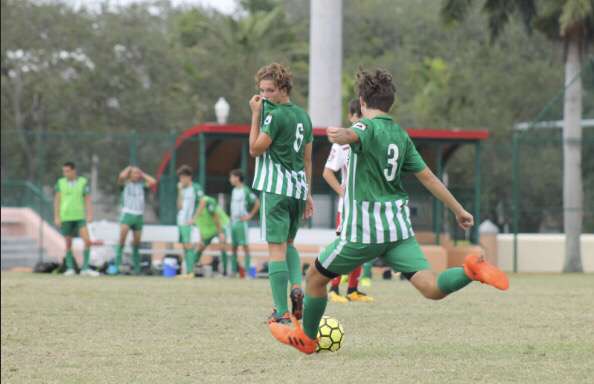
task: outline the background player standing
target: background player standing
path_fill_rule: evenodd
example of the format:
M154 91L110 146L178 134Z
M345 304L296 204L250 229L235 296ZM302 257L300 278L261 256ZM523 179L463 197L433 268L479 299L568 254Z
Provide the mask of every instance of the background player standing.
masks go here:
M194 183L192 179L192 169L187 165L182 165L177 172L179 178L177 206L178 208L177 222L179 234L179 242L182 243L184 250L185 274L193 278L193 269L195 262L195 253L191 239L194 214L199 201L204 194L202 188L199 183Z
M352 150L345 194L345 222L341 236L323 250L308 274L302 327L293 317L294 330L287 324L269 323L270 330L276 339L305 353L314 353L317 344L316 339L319 322L325 310L327 302L326 284L334 277L351 271L358 266L376 257L380 257L395 270L405 275L416 289L428 299L438 300L464 287L474 279L505 291L509 285L506 274L477 255L467 255L463 267L450 268L435 276L416 239L411 225L408 204L408 196L401 183L401 174L411 171L423 185L453 212L460 227L467 231L474 223L473 215L469 214L426 165L405 130L396 124L388 114L395 97L395 87L392 82L392 76L384 70L377 70L370 73L361 71L357 74L358 93L364 118L349 128L328 128L327 133L329 140L334 143L350 145Z
M144 214L146 194L149 189L156 185L156 180L151 176L143 172L140 168L130 165L120 172L118 176L118 182L121 187L121 198L120 231L119 244L116 251L115 264L108 269L108 274L114 275L119 273L122 260L122 253L129 230L133 230L132 255L133 271L137 276L140 272L140 261L139 246L141 238L144 221L143 216Z
M348 169L348 163L350 155L350 145L340 145L335 143L333 144L322 175L327 182L339 196L338 209L336 223L336 230L338 236L342 230L344 194ZM345 303L349 301L372 302L373 298L358 290L359 277L363 268L359 266L348 275L348 289L346 297L340 295L339 288L341 277L339 276L332 280L329 295L329 299L334 302ZM358 98L350 101L349 105L348 120L354 124L362 118L360 104ZM339 170L341 173L341 181L339 182L335 175Z
M313 200L311 196L311 158L313 138L311 120L305 111L291 102L289 97L292 87L292 75L288 69L281 64L273 63L261 68L255 76L256 84L260 94L252 97L249 103L252 113L251 129L249 139L250 154L256 158L256 167L252 188L261 191L261 205L260 214L263 238L268 242L269 254L269 278L275 308L270 318L272 322L280 321L285 322L288 318L287 284L290 279L292 287L291 292L292 312L298 319L302 316L303 292L301 288L302 273L299 255L293 243L302 218L309 219L313 213Z
M62 168L63 177L58 180L55 187L54 208L54 222L60 229L66 241L66 250L65 261L66 267L65 276L71 276L76 274L74 266L74 259L72 251L72 242L73 238L79 235L84 241L83 264L80 274L84 276L98 276L99 273L89 268L90 258L90 250L91 242L86 222L92 222L93 210L89 185L86 178L77 176L76 165L72 162L65 162Z
M241 170L236 169L231 171L229 180L231 185L234 187L231 196L231 205L230 209L231 221L232 264L237 264L237 255L238 247L242 245L244 252L244 267L247 273L249 273L251 261L248 238L248 222L253 218L260 208L260 201L253 191L244 184L244 176Z

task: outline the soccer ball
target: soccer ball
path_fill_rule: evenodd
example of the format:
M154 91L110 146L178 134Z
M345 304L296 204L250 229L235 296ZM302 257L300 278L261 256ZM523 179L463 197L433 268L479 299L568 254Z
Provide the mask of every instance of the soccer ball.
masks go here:
M344 330L342 324L337 319L324 315L320 321L317 337L318 337L318 347L316 352L326 351L335 352L341 348L344 340Z

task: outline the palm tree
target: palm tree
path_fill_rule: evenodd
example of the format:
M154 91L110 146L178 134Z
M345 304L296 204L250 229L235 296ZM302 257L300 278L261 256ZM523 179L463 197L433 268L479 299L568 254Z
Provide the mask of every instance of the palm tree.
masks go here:
M580 237L582 229L583 205L583 195L581 161L581 147L582 129L581 125L582 109L582 92L581 67L587 46L594 41L594 0L484 0L482 10L488 20L488 26L492 41L496 40L512 17L519 16L528 32L534 28L553 40L562 43L565 49L565 87L563 117L564 121L563 136L563 154L564 158L563 183L564 228L566 235L564 272L582 272ZM463 21L476 0L443 0L441 12L442 18L446 21Z

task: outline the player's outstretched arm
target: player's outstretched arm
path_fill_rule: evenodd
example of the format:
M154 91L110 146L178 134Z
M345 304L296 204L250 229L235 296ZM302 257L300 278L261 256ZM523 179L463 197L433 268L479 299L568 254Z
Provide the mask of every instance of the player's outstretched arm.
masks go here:
M118 182L119 184L123 184L126 182L130 175L131 169L132 171L132 166L128 166L125 168L119 173L118 178Z
M146 183L149 188L153 188L156 184L156 179L150 175L141 171L144 179Z
M330 142L335 143L342 145L355 143L360 140L358 136L351 128L329 127L327 129L327 136Z
M474 225L474 220L472 215L464 209L462 205L457 200L445 186L433 173L427 166L421 171L414 174L420 182L437 198L445 204L455 215L459 225L463 229L468 229Z

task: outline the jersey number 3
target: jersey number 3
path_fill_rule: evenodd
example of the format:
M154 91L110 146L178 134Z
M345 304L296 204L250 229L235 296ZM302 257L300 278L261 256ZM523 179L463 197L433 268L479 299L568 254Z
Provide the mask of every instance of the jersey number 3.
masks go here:
M399 152L398 148L396 144L389 144L387 151L387 166L384 170L384 175L387 181L393 181L395 178L398 165L398 158Z
M300 149L304 139L304 127L302 123L298 123L296 128L295 139L293 146L295 152L299 152Z

